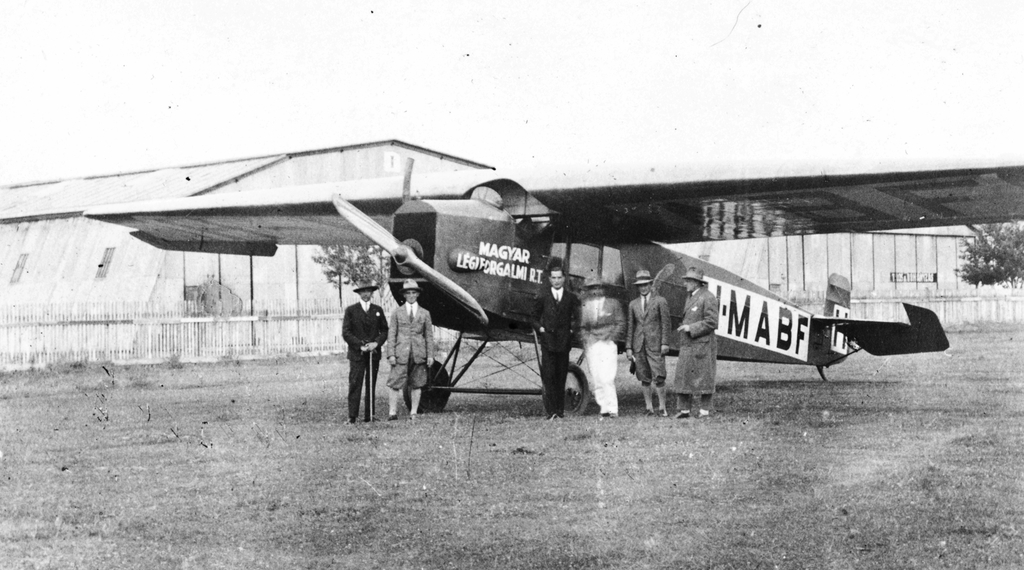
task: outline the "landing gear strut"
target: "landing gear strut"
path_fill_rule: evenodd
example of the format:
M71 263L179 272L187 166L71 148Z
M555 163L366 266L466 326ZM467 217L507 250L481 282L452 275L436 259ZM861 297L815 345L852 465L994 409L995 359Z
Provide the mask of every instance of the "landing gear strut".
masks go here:
M480 343L471 356L464 364L458 367L457 362L463 339L461 332L444 362L434 361L429 368L427 383L421 392L419 412L431 413L443 411L451 394L457 392L463 393L543 396L543 387L530 389L462 387L457 385L473 363L482 353L487 344L486 340ZM565 391L565 412L569 415L584 415L592 397L586 374L580 366L582 355L576 363L569 363ZM406 406L411 408L411 392L407 387L403 394ZM539 348L536 360L540 363Z

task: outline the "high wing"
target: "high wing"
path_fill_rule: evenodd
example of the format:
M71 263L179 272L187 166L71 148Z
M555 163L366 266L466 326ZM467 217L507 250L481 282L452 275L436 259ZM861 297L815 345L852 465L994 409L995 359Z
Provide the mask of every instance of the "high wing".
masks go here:
M615 168L556 169L521 171L470 170L414 175L411 181L412 198L440 200L466 198L476 188L487 186L502 194L505 209L515 217L557 213L576 231L576 239L625 244L655 241L669 243L987 223L1024 218L1024 165L976 164L929 166L898 164L815 165L718 163ZM389 231L390 217L402 203L403 176L133 203L92 208L83 212L87 217L136 228L135 237L164 249L273 256L277 244L375 243L359 228L339 216L335 197L352 205Z

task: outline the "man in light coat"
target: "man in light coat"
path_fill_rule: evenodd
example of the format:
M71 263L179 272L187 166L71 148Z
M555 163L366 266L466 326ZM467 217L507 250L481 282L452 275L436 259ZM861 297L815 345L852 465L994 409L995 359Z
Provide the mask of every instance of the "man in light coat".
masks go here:
M605 296L604 285L598 277L590 277L586 281L587 296L582 305L580 325L588 369L588 380L596 402L599 406L602 418L618 418L618 407L615 380L617 373L617 348L616 341L620 340L625 328L625 318L619 301Z
M405 303L395 309L391 317L388 332L388 340L385 346L388 361L391 366L390 376L387 384L391 391L389 395L389 421L397 419L397 403L400 392L408 386L410 390L410 421L416 418L421 395L421 389L426 385L429 365L434 351L433 327L430 312L417 304L421 289L413 279L404 281L402 290Z
M627 321L627 358L635 364L636 376L641 383L647 414L654 415L652 392L652 383L657 394L659 405L658 416L667 417L666 372L665 357L669 351L669 336L671 332L671 318L667 301L652 291L653 283L650 272L644 269L637 271L634 284L638 287L641 296L632 301L629 306Z
M680 347L675 376L674 391L677 395L677 404L679 408L676 418L690 418L694 395L700 395L700 403L699 417L707 417L710 413L712 399L715 389L715 381L717 354L717 341L715 333L718 325L719 302L716 296L709 291L702 271L692 267L688 269L683 281L685 287L690 293L684 308L682 323L677 329L680 333Z

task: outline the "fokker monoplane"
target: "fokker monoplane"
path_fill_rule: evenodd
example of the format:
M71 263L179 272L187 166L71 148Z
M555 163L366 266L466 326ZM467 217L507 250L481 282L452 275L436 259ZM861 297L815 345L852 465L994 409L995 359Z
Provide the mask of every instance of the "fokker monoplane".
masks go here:
M440 411L452 392L483 390L459 388L459 381L489 341L534 341L531 319L532 298L546 285L545 266L553 256L565 260L571 288L579 289L586 276L598 275L620 299L637 296L629 278L641 267L657 274L656 285L675 312L686 302L681 277L689 266L701 269L721 302L719 359L813 365L819 372L860 350L879 356L945 350L949 344L934 312L904 303L908 322L886 322L851 318L849 279L834 274L829 280L824 315L812 315L773 293L708 262L672 251L660 244L701 241L987 223L1024 218L1024 165L965 165L941 168L875 164L870 167L718 164L602 169L508 172L473 170L412 176L411 158L404 176L131 203L87 209L86 217L136 228L132 235L160 249L271 257L279 244L379 244L393 259L391 287L397 299L402 279L417 278L425 291L420 301L434 314L434 324L460 332L445 361L435 361L422 407ZM567 384L567 407L582 412L588 402L587 383L578 361ZM457 362L463 338L483 341L460 368ZM523 394L540 390L484 390Z

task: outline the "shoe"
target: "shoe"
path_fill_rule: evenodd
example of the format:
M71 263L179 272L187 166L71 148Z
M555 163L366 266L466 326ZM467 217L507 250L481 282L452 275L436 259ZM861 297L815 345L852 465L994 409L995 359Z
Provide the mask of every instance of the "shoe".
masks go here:
M376 417L372 416L370 418L362 420L366 423L376 421Z
M702 418L708 417L711 413L707 410L702 409L700 410L699 411L699 417Z
M396 415L389 415L388 420L389 421L394 421L398 419L398 416Z
M649 417L651 416L655 416L655 411L652 409L647 409L644 415Z
M608 417L613 418L618 418L618 414L616 413L610 413L609 415L608 413Z
M667 410L663 409L660 409L658 415L660 415L662 417L668 417L668 415Z
M417 414L414 413L409 415L409 420L411 421L415 421L417 417L418 414Z
M689 418L691 414L689 410L680 410L674 417L674 419L682 419Z
M350 417L348 421L349 424L353 424L356 423L356 418L354 417Z
M612 416L608 413L601 413L599 419L602 420L606 419L611 417Z

